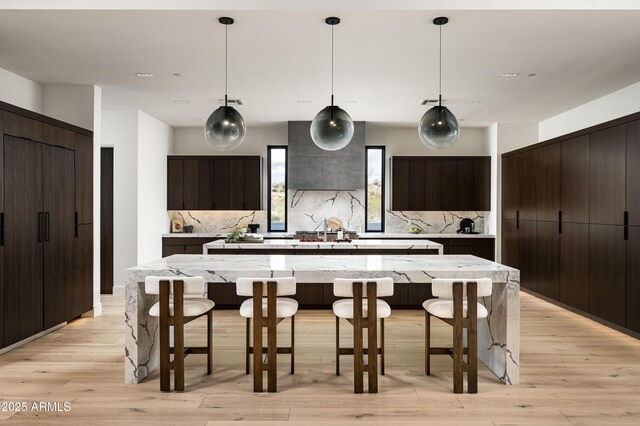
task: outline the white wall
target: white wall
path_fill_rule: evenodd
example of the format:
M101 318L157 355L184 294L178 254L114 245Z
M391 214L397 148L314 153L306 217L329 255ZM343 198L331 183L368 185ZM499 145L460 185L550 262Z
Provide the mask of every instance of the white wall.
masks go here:
M101 101L98 105L98 110L94 109L95 94L93 85L44 85L42 88L42 113L47 116L90 130L94 130L94 121L96 116L101 117Z
M92 88L90 93L86 94L87 98L92 98L92 104L90 108L93 114L93 118L91 127L94 131L93 140L93 218L93 245L93 286L94 316L102 315L102 306L100 296L101 272L101 220L100 209L101 201L100 197L101 191L101 158L100 154L102 123L102 89L97 86L88 86Z
M631 85L619 90L560 114L543 121L539 123L539 141L543 141L602 123L640 111L640 82Z
M0 101L15 105L38 113L42 113L42 86L39 84L2 68L0 68Z
M113 177L114 181L113 216L113 269L114 291L119 294L123 292L124 286L124 269L137 265L137 214L138 210L137 193L137 167L138 153L137 144L138 122L138 110L102 110L102 147L112 147L114 151L114 170Z
M166 209L167 205L167 156L173 151L174 137L173 128L143 112L138 111L138 122L137 139L138 143L137 168L138 205L137 218L138 223L137 238L137 260L138 264L157 259L162 257L162 240L161 235L169 232L169 217Z

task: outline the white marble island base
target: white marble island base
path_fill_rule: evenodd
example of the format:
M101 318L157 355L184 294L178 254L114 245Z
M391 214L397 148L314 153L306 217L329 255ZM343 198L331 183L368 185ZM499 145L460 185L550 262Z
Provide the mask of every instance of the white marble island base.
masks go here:
M143 283L147 275L170 276L204 276L209 285L234 282L239 276L256 277L273 277L294 276L299 284L324 282L331 283L334 278L380 277L391 276L395 282L428 285L433 278L446 278L467 277L474 278L489 277L494 281L493 296L481 299L489 312L489 318L479 320L478 333L478 357L504 384L519 384L519 271L515 269L469 255L446 255L442 256L424 255L308 255L304 256L286 255L175 255L128 269L125 274L126 299L125 314L125 383L139 383L159 362L158 339L158 322L147 314L157 297L145 295Z

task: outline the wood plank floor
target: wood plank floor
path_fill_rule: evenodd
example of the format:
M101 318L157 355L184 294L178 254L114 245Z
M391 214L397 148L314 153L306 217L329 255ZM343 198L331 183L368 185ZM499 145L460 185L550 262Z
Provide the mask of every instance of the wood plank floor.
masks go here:
M70 402L70 411L0 412L0 424L43 424L168 424L221 425L235 423L269 425L283 424L298 425L405 424L409 425L438 424L640 424L640 341L615 331L526 294L521 294L522 316L521 386L503 386L484 366L480 366L479 395L453 395L451 359L442 356L434 358L431 378L423 375L423 311L395 311L387 322L387 375L380 378L378 395L353 395L353 362L342 356L342 376L334 376L334 319L329 311L301 311L296 320L296 375L288 375L289 356L279 356L279 390L277 394L252 394L252 378L244 374L244 322L234 310L215 312L214 335L214 373L207 377L204 357L195 355L187 358L186 393L160 393L157 369L142 385L123 385L123 298L103 296L104 316L80 319L57 331L0 357L0 402L41 402ZM437 320L434 325L434 345L444 345L450 340L451 328ZM205 322L200 320L189 326L188 342L204 343ZM279 328L279 338L288 342L289 325L286 321ZM351 328L346 321L341 328L345 345L349 343Z

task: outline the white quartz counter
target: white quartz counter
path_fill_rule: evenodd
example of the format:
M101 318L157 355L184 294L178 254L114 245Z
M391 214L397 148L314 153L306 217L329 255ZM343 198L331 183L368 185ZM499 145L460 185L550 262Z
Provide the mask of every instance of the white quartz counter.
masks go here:
M430 285L432 278L451 278L464 277L473 278L490 277L494 283L492 295L481 300L490 313L488 318L480 319L478 323L478 355L488 368L506 384L519 384L519 270L469 255L288 255L174 255L125 270L125 346L124 351L125 383L139 383L159 362L158 346L157 319L148 315L150 308L158 299L145 293L143 284L146 276L203 276L210 286L219 283L233 283L239 277L277 277L294 276L300 286L310 283L332 283L334 278L392 277L396 283L404 283L410 285ZM327 310L327 322L331 323L332 314ZM415 335L421 335L417 325ZM331 345L333 341L329 339L326 345Z
M405 240L379 239L365 239L361 240L355 239L350 242L303 242L297 239L277 239L273 240L265 240L261 243L227 243L223 240L219 240L204 244L204 254L207 254L209 249L260 250L316 250L320 249L325 250L356 250L360 249L399 250L438 250L438 254L442 254L443 245L426 239Z
M161 238L226 238L230 233L171 233L169 234L163 234ZM287 233L270 232L268 233L258 233L266 238L273 239L289 239L293 237L293 234Z
M409 239L454 238L495 238L495 234L474 234L452 233L444 233L428 234L426 233L414 234L406 232L408 233L359 233L357 234L360 239L396 239L400 238L404 239L411 238Z

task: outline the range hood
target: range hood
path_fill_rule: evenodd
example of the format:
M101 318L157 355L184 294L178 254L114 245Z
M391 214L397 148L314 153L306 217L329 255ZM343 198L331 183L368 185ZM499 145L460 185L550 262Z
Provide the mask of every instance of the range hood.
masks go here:
M310 121L289 121L288 126L288 155L287 168L288 188L296 190L361 190L365 188L365 122L354 122L354 136L350 143L343 149L336 151L326 151L321 149L314 144L310 135Z

